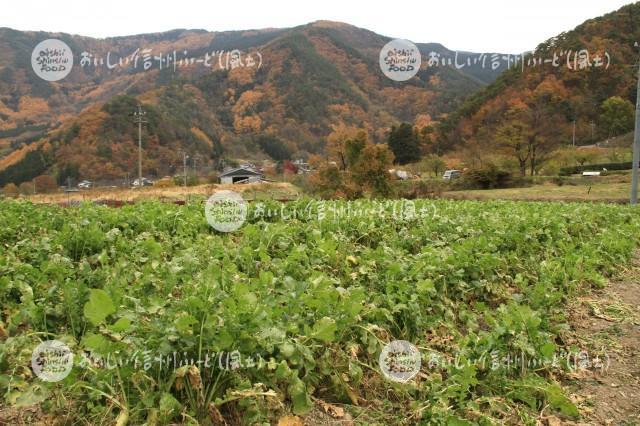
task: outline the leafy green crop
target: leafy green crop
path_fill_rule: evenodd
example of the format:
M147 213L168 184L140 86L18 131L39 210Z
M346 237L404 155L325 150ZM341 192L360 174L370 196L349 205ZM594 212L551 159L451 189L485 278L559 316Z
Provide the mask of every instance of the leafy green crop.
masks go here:
M414 201L416 216L393 216L395 206L376 204L372 201L313 203L302 201L250 206L247 223L234 234L218 234L209 227L204 216L204 199L181 206L147 202L116 209L88 204L66 209L17 201L0 201L0 397L3 405L23 406L38 403L46 414L64 414L69 422L152 424L182 423L200 424L273 422L290 411L303 416L313 407L314 399L343 404L364 423L492 424L498 422L534 424L542 407L572 419L579 414L556 380L567 367L546 362L531 368L491 368L491 363L517 354L525 359L549 361L564 348L558 336L566 326L565 304L572 296L593 286L602 286L606 278L629 259L637 243L639 216L632 208L616 205L506 202ZM420 349L423 359L421 373L412 381L403 385L384 380L376 362L383 346L394 339L411 341ZM31 371L31 350L47 338L64 341L75 353L74 369L65 380L54 383L41 382ZM332 213L339 210L367 212L337 219ZM266 217L265 208L279 214Z

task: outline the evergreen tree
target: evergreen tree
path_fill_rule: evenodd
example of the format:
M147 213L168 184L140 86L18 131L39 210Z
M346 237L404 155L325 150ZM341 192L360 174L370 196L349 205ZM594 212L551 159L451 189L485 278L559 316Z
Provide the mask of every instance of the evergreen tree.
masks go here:
M393 126L388 140L388 144L395 157L396 163L402 165L420 160L421 154L419 139L412 126L408 123L402 123L399 127Z

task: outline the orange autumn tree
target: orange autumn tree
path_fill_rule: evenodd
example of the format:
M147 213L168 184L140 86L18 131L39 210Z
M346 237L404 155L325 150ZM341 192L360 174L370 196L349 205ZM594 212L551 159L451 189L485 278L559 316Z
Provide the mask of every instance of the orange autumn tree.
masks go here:
M54 177L49 175L41 175L36 177L33 181L36 192L43 193L55 192L58 187L56 181Z
M522 103L517 103L509 108L505 114L505 120L498 128L496 132L496 139L500 147L508 155L516 159L521 177L526 175L527 165L531 156L531 148L528 142L531 130L526 120L528 113L528 107Z
M352 176L355 182L358 182L374 196L386 197L392 194L391 181L391 177L388 171L391 167L394 161L394 155L386 144L378 144L366 143L358 154L357 159L353 164L352 169Z
M358 135L362 130L352 126L348 126L341 122L336 125L332 125L332 132L327 136L326 151L331 160L336 162L338 168L342 171L346 171L347 167L347 162L345 149L347 141L350 140L356 139Z
M486 102L474 115L457 124L457 136L465 143L459 149L459 154L466 154L472 166L483 165L487 153L496 152L495 148L499 148L499 152L514 160L521 175L528 173L535 175L542 165L562 143L568 141L571 133L568 117L570 106L567 101L569 97L567 89L562 81L551 73L528 88L521 90L505 90L502 95Z
M340 128L328 142L328 156L324 158L316 156L310 159L316 168L316 172L311 178L311 183L319 194L326 198L356 198L362 196L365 192L375 197L390 195L392 191L389 170L392 166L394 158L393 154L386 144L373 144L364 130L359 130L354 134L345 126ZM349 134L354 136L345 137Z
M562 81L558 80L554 75L549 75L531 92L524 99L526 106L524 117L524 122L530 129L527 134L527 143L530 154L529 158L530 174L533 176L542 162L546 160L549 154L559 146L567 132L567 121L563 109L563 101L567 96L567 91Z

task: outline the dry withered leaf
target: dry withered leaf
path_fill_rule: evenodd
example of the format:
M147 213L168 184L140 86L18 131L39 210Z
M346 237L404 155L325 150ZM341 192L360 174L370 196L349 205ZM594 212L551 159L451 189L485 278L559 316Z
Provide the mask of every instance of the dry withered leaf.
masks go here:
M334 418L343 418L345 413L343 408L338 406L333 405L322 401L320 401L320 404L323 410L328 414Z
M278 422L278 426L302 426L304 425L300 417L296 416L287 416L280 418Z

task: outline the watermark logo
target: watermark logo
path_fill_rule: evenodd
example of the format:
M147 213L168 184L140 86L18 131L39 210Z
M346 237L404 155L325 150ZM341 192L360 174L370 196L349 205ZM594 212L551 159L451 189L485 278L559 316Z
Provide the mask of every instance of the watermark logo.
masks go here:
M61 40L53 39L48 39L39 43L34 49L31 56L31 61L32 67L37 76L47 81L51 82L58 81L66 77L70 73L73 66L73 54L69 46Z
M378 218L382 220L390 220L408 222L415 220L428 219L434 220L437 216L437 208L435 203L429 203L425 202L418 205L412 200L387 200L383 202L376 200L363 202L359 200L335 201L309 201L306 205L296 204L292 206L282 203L275 207L261 202L254 203L251 213L251 218L266 220L277 218L281 220L328 221L336 222L341 221L349 221L359 219Z
M41 343L36 347L32 353L31 362L31 366L34 373L42 380L48 382L57 382L67 377L71 371L73 364L73 354L69 347L63 342L56 340L49 340Z
M458 71L466 67L486 69L497 71L519 67L523 73L527 69L546 66L557 68L565 68L572 71L580 71L595 68L608 69L612 62L612 57L607 51L597 51L591 52L586 49L576 50L571 49L548 52L526 52L518 55L491 53L482 53L478 54L459 52L442 53L431 51L426 56L426 67L455 67Z
M421 355L417 347L409 342L402 340L395 340L384 346L379 357L379 362L380 368L384 376L389 380L397 382L406 383L416 376L421 367Z
M214 50L204 53L204 57L191 55L187 49L180 51L154 51L150 48L138 48L130 54L125 54L109 51L104 55L95 54L87 51L80 52L79 66L83 69L95 70L104 68L109 71L122 70L126 69L136 71L161 70L172 70L173 72L198 65L214 71L223 70L233 70L239 68L262 68L263 58L261 52L244 52L238 49L228 50Z
M385 45L380 52L379 59L379 64L384 75L393 80L401 82L406 81L416 75L420 68L421 64L421 55L417 46L409 40L395 39Z
M215 229L220 232L232 232L240 228L246 220L247 214L247 202L243 199L241 195L233 191L224 190L216 193L207 200L205 207L205 216L209 224Z

